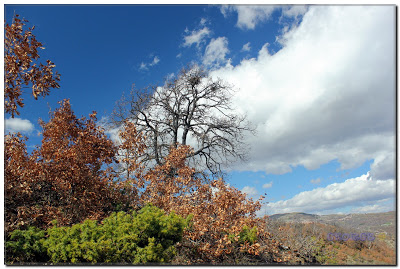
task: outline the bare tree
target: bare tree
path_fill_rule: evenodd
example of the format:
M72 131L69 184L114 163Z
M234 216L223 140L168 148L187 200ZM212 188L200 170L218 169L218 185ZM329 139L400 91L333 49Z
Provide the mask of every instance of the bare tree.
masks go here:
M236 114L232 105L231 99L234 93L233 87L218 79L214 79L209 76L208 72L198 67L194 66L182 70L176 79L166 80L164 86L160 87L154 86L139 90L133 89L129 97L123 97L117 103L112 115L113 124L119 126L126 120L132 121L146 138L148 148L141 160L145 163L154 162L161 165L163 158L167 155L171 148L180 144L192 146L194 150L188 157L189 164L201 171L208 171L214 176L222 175L223 166L238 160L245 160L248 148L244 142L244 136L246 132L254 133L254 129L246 119L245 115Z

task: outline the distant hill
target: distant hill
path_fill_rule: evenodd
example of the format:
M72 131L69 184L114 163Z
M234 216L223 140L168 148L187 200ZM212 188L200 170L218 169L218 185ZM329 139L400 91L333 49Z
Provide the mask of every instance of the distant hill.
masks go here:
M268 217L272 220L277 220L285 222L292 222L305 223L316 222L320 222L320 217L319 215L303 213L299 212L294 212L296 213L291 213L277 214L271 215Z
M314 222L338 226L346 229L359 231L360 232L372 232L376 234L384 233L391 238L395 238L396 226L396 211L389 211L391 212L377 213L355 214L339 214L321 215L302 213L298 212L294 213L276 214L269 216L270 220L275 221L305 223L310 223Z

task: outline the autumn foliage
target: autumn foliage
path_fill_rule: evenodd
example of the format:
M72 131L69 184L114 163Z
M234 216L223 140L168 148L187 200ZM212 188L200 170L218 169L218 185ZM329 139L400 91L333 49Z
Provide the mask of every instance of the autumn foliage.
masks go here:
M194 169L186 165L186 157L193 150L188 146L171 147L170 153L165 159L162 165L157 165L150 169L144 169L138 159L145 148L143 136L137 132L134 124L127 122L120 133L122 143L117 147L106 136L101 128L97 126L95 112L88 117L76 118L68 100L64 100L58 109L51 113L49 122L41 122L43 139L41 145L29 155L26 149L26 139L18 134L6 136L5 168L6 172L6 217L7 231L34 226L41 228L51 227L53 218L61 225L73 225L88 219L101 220L117 209L131 208L138 209L149 203L168 212L176 212L185 218L192 218L190 228L185 230L183 240L176 246L187 263L216 263L229 262L234 263L236 259L256 256L260 257L266 253L272 253L271 262L275 255L276 261L283 261L278 254L278 242L270 240L270 234L264 230L266 220L256 217L256 212L260 207L260 202L247 199L244 193L228 185L222 180L207 180L202 177L197 177ZM109 164L114 162L125 167L125 172L119 174Z
M89 118L77 118L72 111L69 101L66 100L60 103L61 107L51 113L49 123L41 122L43 130L42 145L28 155L25 144L26 139L18 134L5 136L5 155L6 217L7 229L12 230L32 225L42 228L47 227L53 219L57 219L61 224L68 225L80 222L88 218L93 219L99 219L105 216L113 210L113 205L120 194L113 186L110 170L103 167L112 162L117 149L100 128L96 126L96 117L94 112Z
M215 180L206 180L201 176L196 176L195 169L186 166L187 158L193 151L190 146L181 145L176 147L171 147L170 153L164 160L162 165L157 165L153 168L145 172L141 168L139 173L133 174L125 180L135 187L135 197L140 205L152 204L169 212L177 212L184 217L193 216L191 227L185 231L183 240L179 245L182 254L185 258L185 263L236 263L236 259L243 258L247 255L260 257L264 253L269 253L273 255L264 258L281 262L288 258L280 254L278 241L270 239L270 234L265 231L265 219L256 217L256 213L261 207L260 201L255 202L247 198L245 194L234 188L227 185L223 179ZM122 147L128 150L128 145L132 145L131 152L136 149L142 153L144 146L136 144L138 140L144 141L131 122L127 122L121 133L124 140ZM138 162L128 158L121 160L126 163L126 167L131 171L139 167Z
M16 14L11 25L5 24L4 53L4 64L5 86L4 90L5 112L11 114L12 117L20 114L17 109L24 106L22 95L24 87L32 86L32 94L35 99L39 96L45 96L49 94L51 88L59 88L60 75L53 71L55 65L49 60L44 64L38 62L39 56L38 49L44 49L42 43L38 41L33 33L34 26L25 30L23 29L28 21L20 18Z

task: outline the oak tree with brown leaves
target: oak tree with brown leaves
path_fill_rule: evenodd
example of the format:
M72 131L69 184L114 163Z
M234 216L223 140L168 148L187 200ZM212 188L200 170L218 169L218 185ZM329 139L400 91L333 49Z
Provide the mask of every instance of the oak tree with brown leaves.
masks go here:
M290 256L280 251L280 243L272 238L265 228L265 219L257 217L256 212L261 208L261 203L247 198L245 194L235 188L228 186L223 179L211 180L206 184L202 177L196 176L196 170L187 165L188 161L187 156L193 153L193 149L187 145L177 145L177 147L171 147L170 152L163 160L161 165L157 165L149 170L139 169L137 173L131 173L127 180L134 191L134 199L139 206L151 204L163 209L167 212L175 212L185 217L193 215L191 228L185 231L183 240L178 246L180 254L176 263L236 263L239 259L242 263L251 262L285 262ZM122 146L125 150L129 148L137 158L145 149L144 141L142 135L131 122L127 122L120 134L123 141ZM140 167L140 163L132 162L132 158L124 158L120 160L131 172Z
M34 26L25 30L24 29L28 20L20 19L19 15L15 15L11 25L5 24L4 53L4 76L5 74L4 103L5 113L11 114L11 117L19 115L18 108L24 106L22 95L24 88L32 88L32 96L36 99L40 96L45 96L49 94L51 88L59 88L60 75L53 71L55 64L48 59L45 64L39 62L39 49L44 49L43 44L37 40L33 33Z
M115 209L115 205L121 202L122 195L114 185L113 180L114 176L111 170L105 166L114 161L116 149L111 140L108 139L103 130L96 125L96 113L91 114L88 118L76 118L67 99L60 103L60 107L51 113L49 122L40 121L43 129L42 144L29 155L26 151L25 138L18 134L8 135L5 139L5 175L6 197L6 223L8 231L31 225L42 228L49 226L51 221L57 219L61 225L69 225L80 222L88 218L93 219L100 219Z

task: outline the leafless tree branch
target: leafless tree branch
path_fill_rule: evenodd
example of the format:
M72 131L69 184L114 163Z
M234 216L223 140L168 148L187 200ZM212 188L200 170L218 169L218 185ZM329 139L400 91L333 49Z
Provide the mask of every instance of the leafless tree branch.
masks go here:
M217 177L222 175L222 168L237 160L245 161L248 151L248 146L243 142L245 133L249 132L254 134L255 130L247 120L245 115L239 115L235 113L231 100L234 93L234 88L221 80L211 78L206 71L198 67L194 66L182 70L176 79L166 81L163 87L151 87L140 90L132 89L128 100L125 96L117 103L112 115L113 124L118 126L127 119L135 123L139 131L146 136L148 149L143 157L143 162L155 162L161 165L163 159L168 153L171 147L175 147L179 144L190 145L195 149L188 158L188 162L200 171L206 171Z

